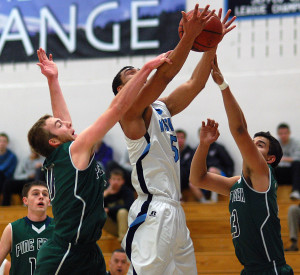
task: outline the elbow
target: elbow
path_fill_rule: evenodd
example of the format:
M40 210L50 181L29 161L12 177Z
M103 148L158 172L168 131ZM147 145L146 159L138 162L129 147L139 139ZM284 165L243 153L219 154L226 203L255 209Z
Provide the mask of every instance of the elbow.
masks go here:
M239 136L244 135L247 131L247 129L244 124L240 124L235 127L233 127L230 129L233 135L235 136Z
M189 179L190 184L192 184L194 186L202 188L204 183L204 175L193 175L191 172Z

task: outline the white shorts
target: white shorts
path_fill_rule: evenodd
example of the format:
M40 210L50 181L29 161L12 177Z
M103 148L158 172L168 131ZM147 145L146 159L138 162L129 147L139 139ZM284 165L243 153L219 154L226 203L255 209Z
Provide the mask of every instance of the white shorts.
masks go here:
M123 240L122 245L131 263L128 274L147 275L153 274L154 275L172 274L197 275L196 263L193 244L190 235L189 231L186 225L185 214L179 202L160 196L153 196L152 199L148 196L139 196L130 209L128 219L129 228Z

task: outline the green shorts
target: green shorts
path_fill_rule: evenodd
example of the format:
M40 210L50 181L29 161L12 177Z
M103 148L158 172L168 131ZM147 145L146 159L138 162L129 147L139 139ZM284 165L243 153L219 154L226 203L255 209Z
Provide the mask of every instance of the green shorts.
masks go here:
M33 275L52 275L56 274L63 275L79 275L86 274L101 275L105 274L106 270L105 260L101 251L99 247L96 243L85 245L77 245L61 246L56 242L52 240L48 240L40 249L37 256L37 262L35 271Z
M278 266L276 268L277 272L272 268L266 270L260 271L248 271L245 269L242 270L240 274L243 275L293 275L294 273L292 269L289 265L285 264L286 265Z

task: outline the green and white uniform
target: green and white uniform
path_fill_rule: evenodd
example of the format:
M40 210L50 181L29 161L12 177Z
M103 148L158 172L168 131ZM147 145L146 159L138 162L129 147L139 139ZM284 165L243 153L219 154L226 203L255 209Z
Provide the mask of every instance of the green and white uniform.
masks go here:
M88 167L84 170L78 170L73 164L70 155L71 142L67 142L58 147L45 161L44 165L49 193L52 205L52 209L55 221L55 228L52 240L40 252L38 256L37 266L35 274L45 275L46 274L83 274L88 271L91 274L105 274L105 262L101 251L96 242L101 236L102 228L106 219L106 215L103 205L103 194L105 182L105 175L99 164L92 158Z
M42 245L52 236L54 225L53 219L48 216L46 220L39 222L34 222L28 219L28 217L24 217L15 221L11 223L12 233L12 249L10 253L11 259L11 264L10 275L32 275L35 269L36 263L37 254Z
M284 254L283 245L281 237L281 230L280 221L278 217L277 192L278 185L270 166L269 169L269 189L265 192L259 192L255 190L248 184L243 176L231 187L229 208L230 214L231 232L236 255L239 260L244 267L244 269L241 274L293 274L292 269L286 265Z

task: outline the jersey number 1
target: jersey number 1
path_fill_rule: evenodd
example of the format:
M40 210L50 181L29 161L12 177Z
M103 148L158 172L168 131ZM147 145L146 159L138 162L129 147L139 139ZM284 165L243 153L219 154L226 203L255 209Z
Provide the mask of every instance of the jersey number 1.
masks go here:
M33 275L34 272L36 267L36 258L32 257L30 257L29 260L29 262L31 266L31 275Z

